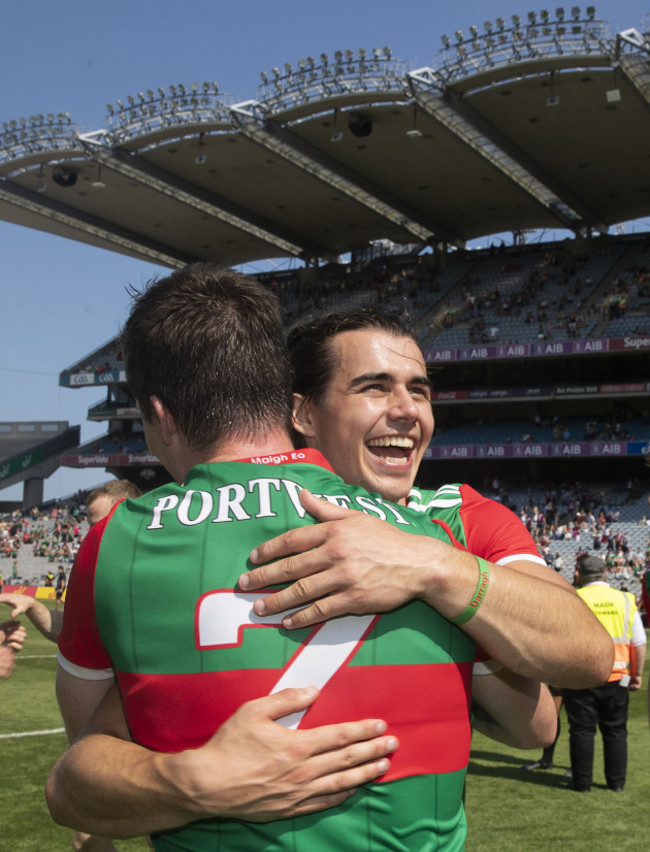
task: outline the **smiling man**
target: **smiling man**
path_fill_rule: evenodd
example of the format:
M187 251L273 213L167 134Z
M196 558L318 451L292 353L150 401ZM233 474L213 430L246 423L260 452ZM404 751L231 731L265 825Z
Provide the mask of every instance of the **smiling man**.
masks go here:
M373 524L373 519L304 496L303 505L324 524L283 535L255 549L250 559L256 564L270 563L241 577L246 589L257 590L295 579L292 585L255 603L257 614L268 616L290 608L300 608L282 622L286 627L302 627L344 614L383 611L418 597L449 619L458 616L459 589L467 588L467 601L485 579L476 560L489 560L490 588L463 628L496 662L517 675L573 688L602 683L607 677L606 662L613 658L612 641L567 582L547 567L521 521L506 506L484 497L466 484L446 485L431 493L413 489L414 479L434 429L430 382L419 346L400 321L368 310L330 314L295 329L288 340L294 372L294 426L299 442L321 451L344 481L359 484L389 500L412 507L449 529L468 552L435 544L424 559L419 542Z
M431 385L421 353L415 341L410 336L397 336L388 321L383 328L360 328L342 332L331 338L327 354L311 354L309 358L300 358L300 343L294 349L297 378L294 411L294 426L308 445L318 444L320 450L343 479L380 493L384 499L404 504L433 432L434 424L431 406ZM333 366L329 380L321 388L317 384L323 364Z

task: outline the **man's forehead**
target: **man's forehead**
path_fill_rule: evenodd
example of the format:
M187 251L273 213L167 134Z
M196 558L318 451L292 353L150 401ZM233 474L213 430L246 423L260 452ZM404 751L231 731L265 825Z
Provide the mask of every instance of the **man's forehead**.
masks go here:
M381 329L362 329L342 332L334 338L333 345L337 358L337 369L357 374L390 373L406 371L415 375L426 375L426 368L423 356L415 340L407 335L395 335Z

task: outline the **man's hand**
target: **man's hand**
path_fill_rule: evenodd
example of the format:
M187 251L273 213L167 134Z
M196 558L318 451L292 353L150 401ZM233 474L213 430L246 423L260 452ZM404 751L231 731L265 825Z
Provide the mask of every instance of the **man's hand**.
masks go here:
M14 668L15 663L14 658L14 653L11 649L0 643L0 678L6 679L10 676Z
M11 621L0 624L0 678L8 678L11 674L15 665L15 653L21 649L26 636L26 631L19 622Z
M14 652L19 652L22 648L27 635L25 628L18 621L10 620L0 624L0 644L9 648Z
M202 747L177 753L157 753L131 742L118 689L114 685L104 696L82 734L55 765L46 786L46 796L53 818L59 823L102 836L130 837L178 827L194 820L216 816L262 823L323 810L344 803L361 785L371 782L387 771L389 756L399 745L394 736L385 736L386 724L383 720L369 719L309 729L290 730L275 720L309 708L320 694L316 688L287 689L243 704Z
M428 586L436 548L445 548L444 543L422 535L413 535L394 527L386 522L358 511L338 507L316 498L306 490L302 490L299 497L305 509L323 523L291 530L262 544L251 553L250 559L254 564L268 563L239 577L239 588L249 591L289 582L290 586L255 602L254 609L258 615L270 615L296 607L306 607L283 620L283 626L289 628L303 627L346 614L360 614L389 611L423 594Z
M307 689L288 689L246 703L224 723L204 747L179 754L179 777L184 788L194 790L196 817L214 814L256 822L264 822L296 816L339 805L355 793L358 787L374 780L387 771L389 764L387 756L396 750L398 743L393 736L383 736L387 726L383 720L366 720L303 730L289 730L274 720L309 707L319 694L315 686ZM226 779L216 767L227 767Z
M0 602L12 607L11 616L14 619L20 615L26 613L30 608L35 599L27 595L11 593L0 594Z

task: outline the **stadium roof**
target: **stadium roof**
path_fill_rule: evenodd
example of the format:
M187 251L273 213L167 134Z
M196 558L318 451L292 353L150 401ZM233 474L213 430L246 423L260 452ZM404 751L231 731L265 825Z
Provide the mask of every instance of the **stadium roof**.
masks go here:
M109 106L106 128L85 133L65 114L38 115L3 123L0 135L0 218L171 267L201 258L235 264L270 257L332 258L378 239L426 245L458 245L482 235L533 228L569 228L585 234L650 214L650 36L631 28L613 36L592 7L529 15L525 21L516 16L445 37L437 66L408 72L388 48L320 54L263 74L259 98L234 105L211 82L144 91Z

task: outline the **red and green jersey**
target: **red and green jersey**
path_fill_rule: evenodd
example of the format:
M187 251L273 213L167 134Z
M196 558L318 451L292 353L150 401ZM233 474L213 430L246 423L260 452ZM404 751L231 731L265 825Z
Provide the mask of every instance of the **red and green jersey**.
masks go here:
M452 532L453 536L473 554L500 564L521 560L533 561L539 564L546 565L526 527L512 511L497 501L485 497L466 484L448 484L442 486L434 492L413 488L408 495L408 506L413 509L431 518L444 522Z
M201 746L242 703L288 686L319 685L322 694L307 712L283 723L304 728L363 718L384 718L401 743L386 775L334 811L261 825L213 818L155 836L156 849L329 852L333 850L462 850L466 831L461 796L470 747L470 679L476 646L465 634L419 600L387 614L338 618L313 628L286 632L280 625L280 615L263 620L252 611L253 601L265 593L240 593L235 586L252 548L287 529L314 522L301 507L298 494L303 486L333 502L377 516L406 531L455 542L443 525L346 484L332 473L320 455L307 449L241 462L201 465L191 470L183 486L172 484L118 505L106 521L95 526L85 540L70 578L64 628L59 642L62 667L80 677L100 677L103 670L115 671L133 739L151 749L170 752Z

